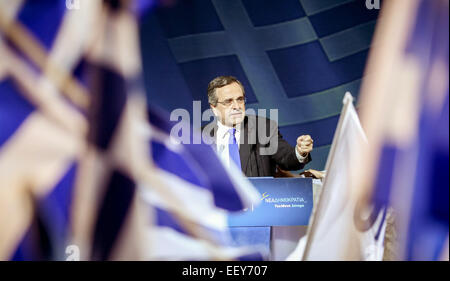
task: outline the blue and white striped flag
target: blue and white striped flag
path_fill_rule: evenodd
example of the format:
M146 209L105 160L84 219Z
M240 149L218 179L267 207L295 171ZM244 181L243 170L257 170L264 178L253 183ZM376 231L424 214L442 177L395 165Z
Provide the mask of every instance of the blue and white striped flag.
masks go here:
M361 198L367 198L377 209L386 206L392 206L397 235L394 259L405 260L438 260L445 252L448 260L449 205L449 179L448 175L449 163L449 79L449 1L399 0L385 3L374 40L375 46L371 53L366 71L368 75L362 86L361 99L361 119L371 145L361 156L359 164L364 164L363 168L355 176L354 183L364 191Z
M79 109L87 105L87 91L71 74L78 61L85 42L83 38L91 23L89 13L91 9L68 15L64 1L47 1L43 2L29 1L0 1L0 121L1 125L0 158L0 202L0 259L31 259L62 259L65 255L66 238L69 234L70 221L75 175L78 169L78 160L81 156L88 126L85 118Z
M143 197L155 207L154 214L158 227L150 230L149 236L156 242L152 245L159 246L157 251L151 251L153 259L179 259L183 256L187 259L209 259L211 254L201 240L193 240L187 231L193 222L196 226L202 238L210 239L223 245L231 245L227 224L227 212L241 210L259 202L259 194L242 175L240 171L225 168L209 145L201 144L178 144L170 135L171 124L161 111L151 107L148 112L150 123L147 129L147 134L149 135L152 159L157 169L156 173L164 176L165 181L172 184L167 186L171 193L171 200L162 200L160 191L143 189ZM220 250L226 256L241 259L254 259L267 253L259 253L241 249L224 248ZM174 215L170 210L172 203L182 208L185 225L181 225ZM159 245L174 245L169 247Z
M38 3L31 1L0 1L0 92L2 100L0 104L0 230L0 259L33 260L63 260L67 249L77 249L78 258L85 260L138 259L213 259L260 258L247 255L255 252L227 247L227 232L224 216L227 211L243 209L258 200L259 195L240 173L231 174L225 170L209 147L201 145L185 146L171 144L162 115L151 109L147 112L142 82L137 20L132 10L137 6L128 1L79 1L80 8L69 9L64 1L55 0ZM179 242L175 248L163 241ZM193 249L198 255L188 255Z

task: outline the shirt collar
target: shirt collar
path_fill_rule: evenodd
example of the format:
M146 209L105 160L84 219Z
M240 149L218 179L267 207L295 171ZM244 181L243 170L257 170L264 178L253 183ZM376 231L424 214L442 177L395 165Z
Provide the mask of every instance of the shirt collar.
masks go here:
M219 119L217 123L218 125L217 134L217 138L220 139L226 138L224 137L227 136L227 134L232 127L227 126L221 123ZM236 134L240 133L241 127L243 123L242 121L240 124L236 125L235 130L236 128Z

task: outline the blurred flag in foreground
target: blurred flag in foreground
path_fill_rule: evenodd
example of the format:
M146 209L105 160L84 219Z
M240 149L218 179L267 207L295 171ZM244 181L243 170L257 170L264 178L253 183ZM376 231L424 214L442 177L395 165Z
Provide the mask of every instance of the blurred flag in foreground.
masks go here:
M346 93L343 102L343 107L326 165L326 175L312 215L310 221L307 236L300 241L298 247L304 247L304 251L296 249L297 259L310 260L330 260L334 261L345 260L381 260L383 253L383 241L385 226L383 211L378 210L376 224L371 228L362 230L357 228L354 222L354 217L357 210L357 201L352 196L351 175L358 172L360 167L354 166L351 161L362 145L367 145L367 140L361 126L353 104L353 99L350 93ZM294 260L293 255L288 260Z
M150 106L149 112L150 127L143 131L149 135L152 158L157 168L157 173L163 176L164 181L168 183L165 190L142 189L142 197L154 207L155 227L149 229L148 236L153 242L149 244L154 246L153 251L149 251L149 258L169 260L177 259L200 260L207 259L213 253L208 253L208 248L202 240L196 239L187 233L191 224L196 225L200 236L225 246L231 244L227 223L227 212L241 210L253 204L258 204L259 194L241 174L238 170L228 170L217 160L216 155L209 145L191 145L177 144L170 136L171 123L167 122L168 118L163 118L165 114ZM269 253L243 248L224 247L216 250L222 257L234 258L244 260L259 260ZM183 214L175 214L169 210L174 207L183 210ZM185 226L176 220L177 216L182 216L186 217ZM170 196L169 201L160 196L164 192L169 192Z
M382 9L366 71L367 76L363 83L361 91L361 120L370 144L353 163L361 170L353 174L353 183L360 199L376 209L385 206L392 206L398 245L394 251L397 255L392 259L405 260L437 260L444 256L448 259L449 205L449 39L449 2L444 0L398 0L384 2Z
M224 169L209 146L195 145L188 147L171 142L163 115L151 109L147 113L145 96L142 86L142 75L138 37L138 24L130 1L80 1L80 9L69 9L64 1L55 0L46 2L26 1L0 1L0 123L2 128L0 135L0 259L29 260L64 260L69 253L72 259L93 260L190 259L206 260L261 259L260 255L251 249L238 249L227 247L226 212L245 208L258 201L258 194L239 172L231 174Z

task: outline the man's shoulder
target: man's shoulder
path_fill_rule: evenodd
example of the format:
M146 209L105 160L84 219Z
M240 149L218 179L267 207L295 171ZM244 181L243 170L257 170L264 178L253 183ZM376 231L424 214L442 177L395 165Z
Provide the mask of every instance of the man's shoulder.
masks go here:
M261 128L267 128L265 129L274 128L278 128L278 124L276 120L273 120L268 118L264 116L252 115L251 115L246 116L246 117L248 124L249 127L254 128L257 130Z

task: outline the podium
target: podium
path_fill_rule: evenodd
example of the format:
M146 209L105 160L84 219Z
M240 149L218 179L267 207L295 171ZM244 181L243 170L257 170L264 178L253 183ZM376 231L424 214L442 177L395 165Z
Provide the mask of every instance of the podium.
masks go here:
M248 178L261 195L261 201L259 205L250 207L246 210L229 215L228 220L231 235L235 246L257 246L264 247L266 251L271 253L271 259L274 259L273 250L274 234L288 235L289 229L296 229L305 233L313 207L313 180L310 178Z

